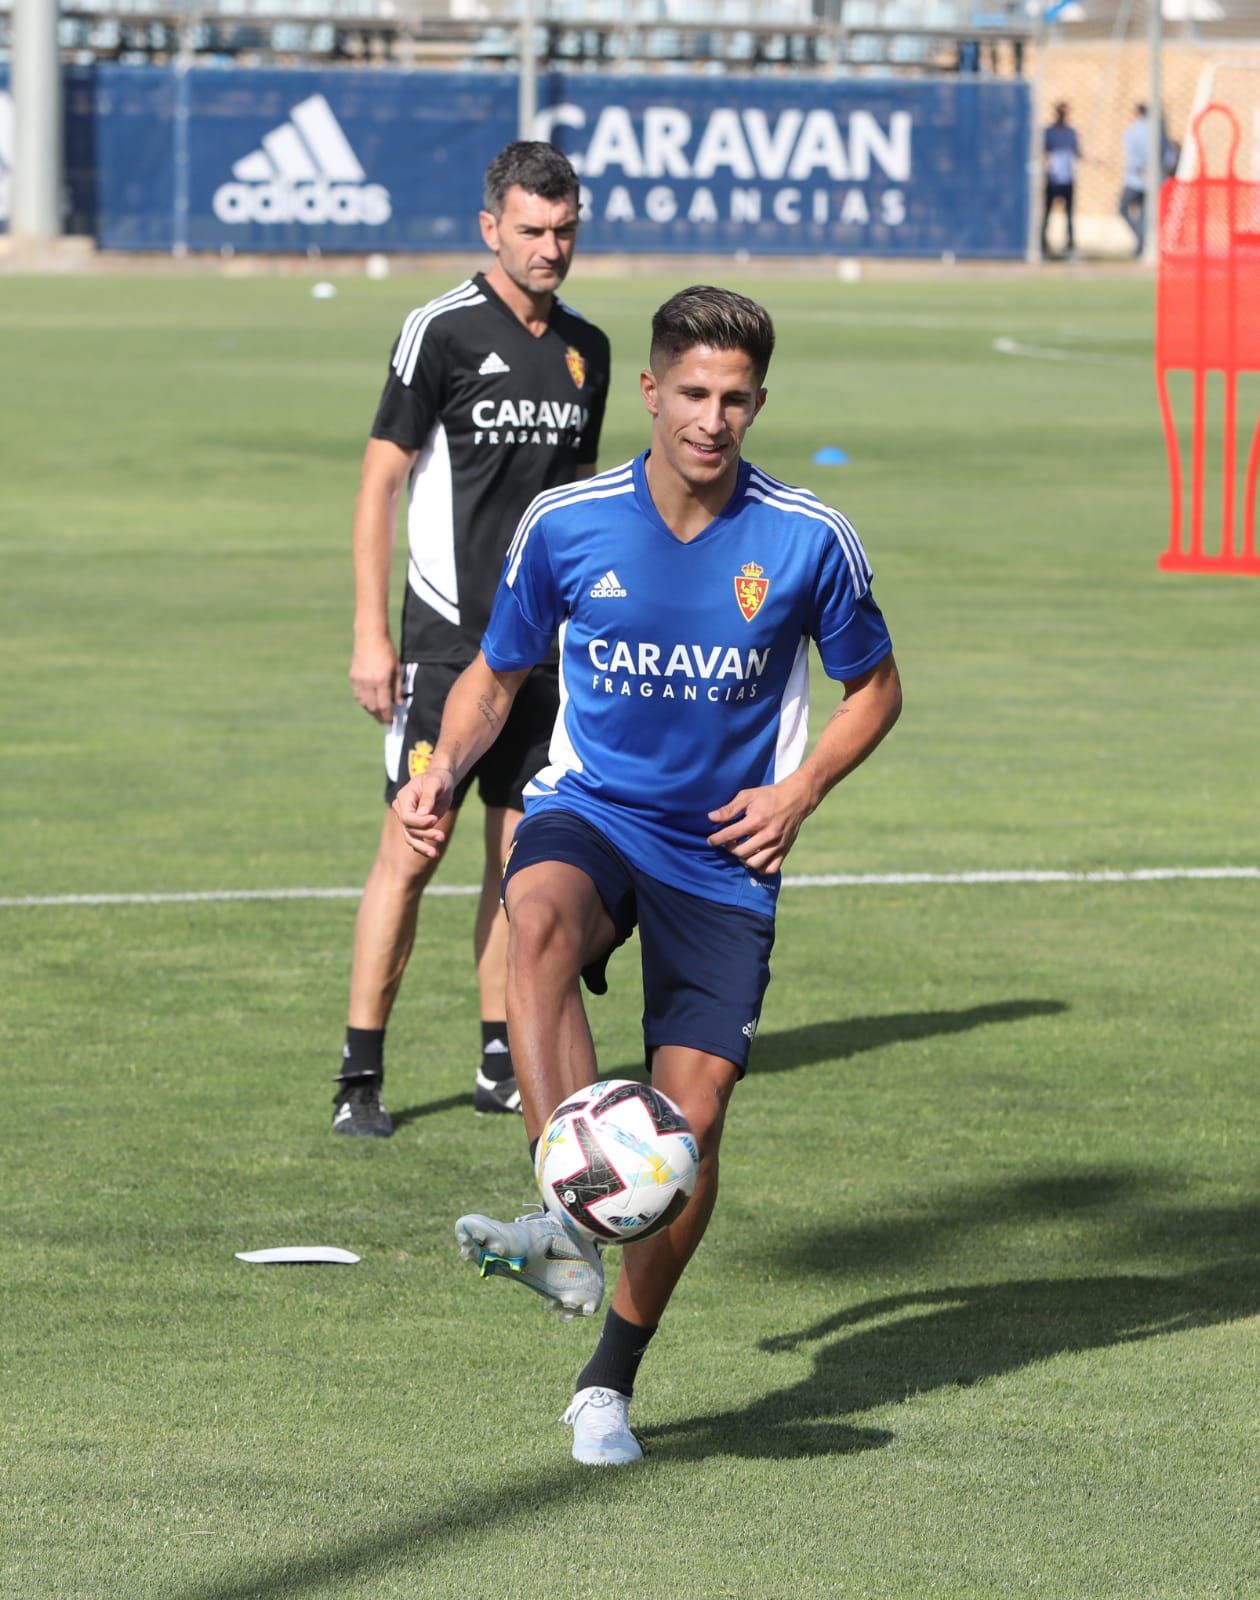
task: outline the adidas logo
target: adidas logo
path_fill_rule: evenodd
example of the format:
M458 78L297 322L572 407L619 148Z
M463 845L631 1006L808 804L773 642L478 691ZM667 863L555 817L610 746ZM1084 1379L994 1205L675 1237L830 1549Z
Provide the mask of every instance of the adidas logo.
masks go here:
M263 137L261 147L232 165L233 181L221 185L212 197L215 216L226 224L260 223L265 224L299 223L304 225L381 226L392 215L390 195L383 186L365 182L365 173L324 95L316 94L294 107L287 121Z
M10 181L13 162L13 125L14 107L12 97L7 91L0 91L0 222L8 220L10 205Z
M505 374L511 371L509 366L496 352L491 352L482 363L478 369L478 373L483 376Z
M621 598L627 596L627 591L621 583L614 570L609 569L598 581L589 592L591 598Z

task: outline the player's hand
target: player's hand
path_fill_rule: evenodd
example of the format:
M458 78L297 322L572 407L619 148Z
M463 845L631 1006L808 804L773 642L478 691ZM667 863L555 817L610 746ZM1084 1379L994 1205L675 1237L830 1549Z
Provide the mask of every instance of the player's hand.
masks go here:
M391 639L386 635L364 641L356 640L349 671L350 683L356 701L383 725L393 721L394 707L402 701L402 670L397 653Z
M443 825L454 796L454 775L447 769L433 766L414 778L396 794L392 807L401 824L408 844L417 853L432 859L439 857L448 834Z
M707 838L709 845L729 851L752 871L765 875L778 872L813 807L804 788L789 778L777 784L740 790L727 804L708 813L710 822L725 824Z

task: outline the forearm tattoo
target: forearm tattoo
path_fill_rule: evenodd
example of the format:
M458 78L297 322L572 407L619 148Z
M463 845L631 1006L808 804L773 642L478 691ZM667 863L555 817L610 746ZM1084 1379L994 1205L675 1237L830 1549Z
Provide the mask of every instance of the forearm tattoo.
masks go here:
M478 700L478 709L491 729L497 730L500 724L501 719L499 714L487 696L483 695Z

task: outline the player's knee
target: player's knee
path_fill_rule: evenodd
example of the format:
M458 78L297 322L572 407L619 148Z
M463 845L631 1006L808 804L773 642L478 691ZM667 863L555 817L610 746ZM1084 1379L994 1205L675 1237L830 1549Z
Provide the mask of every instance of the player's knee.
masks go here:
M717 1156L724 1124L724 1114L720 1111L706 1110L689 1118L702 1160L716 1165Z
M419 894L437 869L445 850L445 845L439 846L437 857L431 857L414 850L408 842L405 833L400 824L383 838L377 856L377 871L389 880L400 893L410 896Z
M509 925L509 960L517 971L545 965L570 968L576 973L580 964L581 929L556 900L544 894L527 894L516 900L512 907Z
M724 1124L726 1105L724 1097L704 1084L699 1084L681 1093L671 1091L671 1096L679 1105L690 1125L700 1151L701 1159L715 1164Z

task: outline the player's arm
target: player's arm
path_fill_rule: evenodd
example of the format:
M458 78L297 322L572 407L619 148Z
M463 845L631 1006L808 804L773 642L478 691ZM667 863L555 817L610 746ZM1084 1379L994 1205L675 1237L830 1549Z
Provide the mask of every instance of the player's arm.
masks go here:
M891 652L873 668L844 683L845 694L807 758L796 771L775 784L742 790L727 804L709 813L710 820L723 825L707 839L711 845L729 850L752 870L766 875L779 871L806 818L818 807L829 791L868 757L897 721L902 705L900 678Z
M355 596L353 653L349 673L354 698L381 723L391 722L394 705L401 700L401 668L388 623L389 583L400 494L417 455L386 439L370 438L365 451L352 528L352 550Z
M442 826L459 781L496 740L530 667L506 671L492 669L482 651L456 681L445 702L438 739L427 769L399 790L392 805L413 850L428 857L437 857L446 835Z

